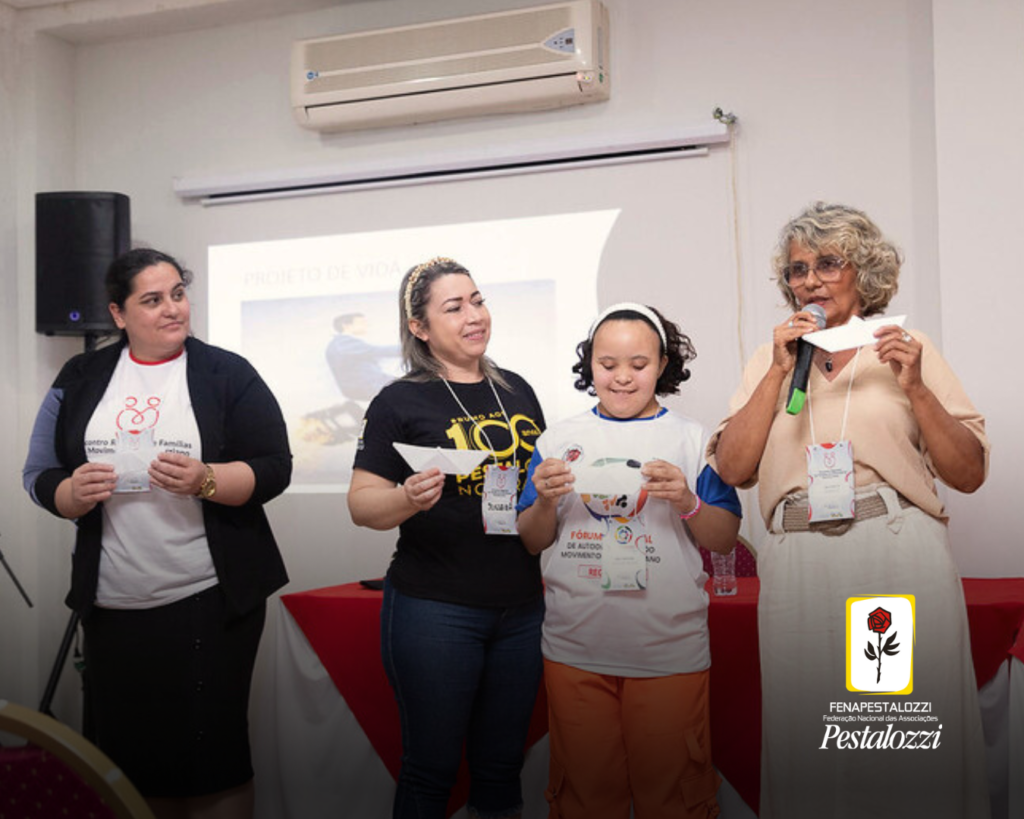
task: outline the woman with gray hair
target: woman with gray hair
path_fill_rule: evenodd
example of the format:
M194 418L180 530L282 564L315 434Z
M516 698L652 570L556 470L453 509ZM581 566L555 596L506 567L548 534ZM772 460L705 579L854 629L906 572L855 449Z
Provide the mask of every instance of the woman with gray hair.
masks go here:
M846 327L883 312L896 290L902 256L864 213L849 207L818 202L783 227L774 259L775 278L793 314L774 328L772 342L756 350L724 419L708 446L709 459L725 482L742 488L759 484L759 506L768 531L757 557L761 586L758 607L763 706L761 817L980 817L989 815L983 742L963 592L949 549L946 511L936 491L936 479L961 492L974 492L986 477L989 446L982 419L934 345L923 333L880 322L871 339L833 353L815 346L802 411L786 405L801 338L819 329L813 313L824 313L825 329ZM903 713L915 709L930 716L908 718ZM913 747L918 753L884 753Z
M540 643L544 609L539 558L526 550L516 532L515 505L536 440L545 424L533 389L515 373L499 369L486 355L491 327L490 313L468 270L451 259L436 258L412 268L403 278L399 292L400 332L406 376L383 388L370 405L358 445L348 502L354 523L382 531L399 526L398 544L385 580L382 614L382 655L401 715L403 753L393 816L443 819L465 745L470 773L469 814L474 817L508 819L522 813L520 777L527 734L542 671ZM446 476L437 467L416 471L397 453L394 443L454 450L480 450L482 464L466 474Z

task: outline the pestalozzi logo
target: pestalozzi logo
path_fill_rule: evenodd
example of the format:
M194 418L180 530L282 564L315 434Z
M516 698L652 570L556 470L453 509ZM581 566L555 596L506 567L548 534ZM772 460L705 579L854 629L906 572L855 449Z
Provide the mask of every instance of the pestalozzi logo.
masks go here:
M940 747L942 727L941 723L936 730L905 730L896 728L895 723L888 723L884 729L866 725L857 730L843 730L839 725L833 724L827 725L820 749L827 750L833 747L840 750L859 749L900 750L933 750Z
M850 692L872 694L907 695L913 691L913 650L915 635L915 600L913 595L873 595L847 598L846 605L846 686Z
M932 711L931 703L901 698L913 692L914 650L917 626L914 595L889 595L854 596L846 600L846 689L862 695L884 695L881 697L832 702L824 720L826 724L819 750L935 750L942 744L942 725Z
M895 655L899 653L899 643L895 642L897 636L896 632L889 636L884 646L882 644L882 637L888 630L892 623L891 613L879 606L868 616L868 629L878 634L878 643L877 652L871 642L868 642L864 653L867 658L873 661L877 660L877 669L876 684L881 682L882 660L883 655Z

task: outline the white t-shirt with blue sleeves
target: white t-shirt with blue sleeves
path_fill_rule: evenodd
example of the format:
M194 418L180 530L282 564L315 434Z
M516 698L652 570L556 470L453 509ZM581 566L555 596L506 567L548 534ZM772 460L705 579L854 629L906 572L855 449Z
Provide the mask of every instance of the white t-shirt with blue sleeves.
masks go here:
M596 497L573 492L559 500L557 537L550 549L544 572L546 609L542 648L547 659L601 674L630 677L648 677L702 671L711 665L706 611L708 602L701 556L686 526L668 501L648 497L642 492L595 503ZM705 504L717 506L741 516L741 505L734 489L724 484L703 458L709 435L700 423L662 408L654 417L621 420L601 416L594 408L550 427L538 440L528 474L545 458L561 458L573 466L633 468L656 458L677 465ZM647 587L632 591L607 591L602 588L601 569L602 543L623 525L646 533ZM518 507L523 511L536 501L536 489L528 479Z

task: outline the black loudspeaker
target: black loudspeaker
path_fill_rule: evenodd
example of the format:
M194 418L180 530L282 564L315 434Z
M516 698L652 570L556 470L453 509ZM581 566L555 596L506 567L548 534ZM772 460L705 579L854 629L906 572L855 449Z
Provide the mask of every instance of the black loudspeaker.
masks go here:
M71 191L36 194L36 331L49 335L85 335L111 333L116 329L109 312L104 280L107 268L114 259L130 249L130 204L128 196L119 193Z

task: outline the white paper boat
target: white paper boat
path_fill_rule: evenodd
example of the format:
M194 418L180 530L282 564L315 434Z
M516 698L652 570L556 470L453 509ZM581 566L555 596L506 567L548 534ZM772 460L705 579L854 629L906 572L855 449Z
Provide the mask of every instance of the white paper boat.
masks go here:
M469 474L487 458L492 454L486 450L473 450L447 449L439 447L426 447L394 442L393 446L414 471L419 472L432 468L439 468L444 474L463 475Z

